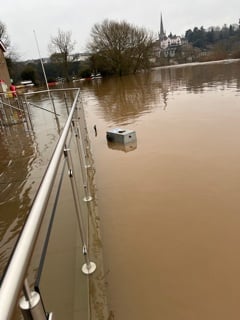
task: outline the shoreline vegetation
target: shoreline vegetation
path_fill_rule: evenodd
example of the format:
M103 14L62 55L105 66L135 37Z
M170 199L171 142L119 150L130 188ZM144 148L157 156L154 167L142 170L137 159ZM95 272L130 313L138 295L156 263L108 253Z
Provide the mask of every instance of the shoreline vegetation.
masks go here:
M93 79L112 76L122 76L152 69L153 68L166 68L184 65L207 64L219 62L229 62L240 59L240 22L229 25L224 24L223 27L214 27L204 28L203 26L187 30L183 36L178 36L171 33L168 35L162 30L157 37L143 28L140 28L125 21L117 22L113 20L106 20L93 26L87 52L81 53L73 53L75 43L71 36L71 31L66 31L59 29L56 36L51 38L51 55L43 59L36 59L24 61L16 61L10 58L6 58L10 76L15 84L19 83L24 80L32 81L33 85L40 86L45 82L42 69L43 63L48 83L55 86L55 83L77 81L81 79ZM100 75L100 77L93 76L91 75ZM60 50L64 47L64 51Z

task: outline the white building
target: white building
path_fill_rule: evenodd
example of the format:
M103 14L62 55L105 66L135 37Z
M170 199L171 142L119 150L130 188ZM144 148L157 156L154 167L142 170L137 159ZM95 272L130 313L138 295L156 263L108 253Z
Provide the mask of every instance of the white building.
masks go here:
M159 39L160 49L160 57L162 54L166 57L174 57L177 49L178 48L182 45L182 38L179 36L174 35L173 37L171 34L168 36L167 37L164 30L163 25L162 15L161 14L160 25Z

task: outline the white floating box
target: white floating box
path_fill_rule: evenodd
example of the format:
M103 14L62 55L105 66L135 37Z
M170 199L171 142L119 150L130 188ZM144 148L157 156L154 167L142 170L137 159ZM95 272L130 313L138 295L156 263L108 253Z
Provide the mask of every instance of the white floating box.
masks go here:
M108 130L106 134L107 139L109 142L113 142L125 144L135 142L136 140L136 132L132 130L117 128L113 128L115 129Z

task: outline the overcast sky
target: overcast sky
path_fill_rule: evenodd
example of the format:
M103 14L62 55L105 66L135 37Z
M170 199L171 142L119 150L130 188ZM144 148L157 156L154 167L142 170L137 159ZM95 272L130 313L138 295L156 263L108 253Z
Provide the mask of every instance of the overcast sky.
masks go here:
M12 45L22 60L35 58L39 58L37 46L33 29L36 35L40 50L41 57L46 57L50 55L48 48L50 42L51 36L56 36L58 29L72 32L72 40L76 41L75 52L85 52L87 42L90 40L90 35L91 29L95 23L100 23L105 19L117 21L125 21L138 27L143 27L152 32L157 36L159 29L161 12L163 17L164 28L168 34L171 32L178 35L183 35L187 29L191 29L195 27L223 26L223 24L228 24L238 23L240 16L240 0L181 0L177 1L165 0L56 0L5 0L0 0L0 21L6 25L8 34Z

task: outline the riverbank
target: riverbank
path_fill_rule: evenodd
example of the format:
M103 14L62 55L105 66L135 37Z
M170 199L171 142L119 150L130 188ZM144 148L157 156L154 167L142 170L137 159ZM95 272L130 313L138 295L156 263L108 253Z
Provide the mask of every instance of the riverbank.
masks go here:
M240 61L240 59L226 59L222 60L209 61L201 62L193 62L189 63L177 64L165 66L160 66L152 68L152 70L164 69L175 68L180 68L196 66L201 65L221 64L236 63Z

